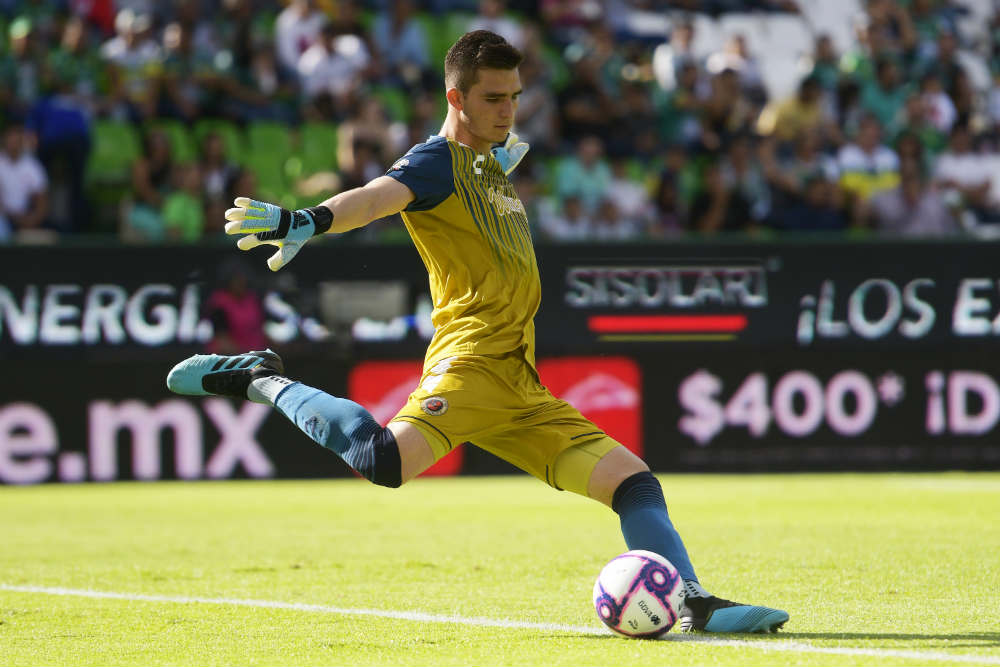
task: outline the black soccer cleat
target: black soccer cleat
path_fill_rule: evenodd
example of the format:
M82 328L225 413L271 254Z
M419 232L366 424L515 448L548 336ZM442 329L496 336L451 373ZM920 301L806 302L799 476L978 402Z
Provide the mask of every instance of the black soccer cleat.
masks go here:
M283 362L277 354L268 349L264 351L254 351L239 355L228 356L211 354L207 355L195 355L175 365L168 374L167 385L170 390L178 394L198 396L217 395L246 400L248 387L253 380L274 375L284 374Z
M789 614L785 611L766 607L742 604L713 596L709 597L699 597L687 596L680 611L678 628L683 632L703 631L708 632L739 633L758 633L777 632L789 618Z

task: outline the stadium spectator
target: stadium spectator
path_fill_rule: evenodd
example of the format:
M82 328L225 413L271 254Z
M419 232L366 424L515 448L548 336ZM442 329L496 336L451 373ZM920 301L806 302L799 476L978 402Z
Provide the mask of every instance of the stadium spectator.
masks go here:
M778 155L770 142L765 142L762 147L761 162L766 176L778 195L784 194L794 198L802 195L807 180L820 180L834 186L839 180L839 169L836 159L822 151L822 137L816 129L809 131L803 131L796 139L793 150L787 155Z
M214 115L214 99L218 85L219 77L211 54L197 51L194 46L194 36L190 27L178 21L168 23L163 32L163 51L165 55L163 66L163 95L161 99L161 115L175 118L188 122L192 122L203 115Z
M987 94L986 105L986 115L990 130L994 138L1000 138L1000 67L996 67L991 74L991 86Z
M869 29L875 32L881 41L886 45L886 49L897 56L912 59L918 43L917 37L911 17L904 6L895 0L868 0L866 8ZM874 62L878 61L881 54L877 54Z
M322 27L320 39L302 54L298 63L298 70L304 98L314 108L307 112L318 118L332 118L340 120L345 118L357 98L360 86L359 65L337 49L337 41L343 33L337 24L328 24Z
M668 145L679 143L690 146L698 144L701 132L699 117L701 106L698 90L699 69L694 62L685 62L677 73L677 80L673 90L654 92L654 100L657 110L659 131L662 141Z
M867 215L876 230L881 233L894 236L917 237L940 236L959 233L960 228L940 193L928 186L918 166L908 163L901 167L899 185L891 190L884 191L872 197L866 205Z
M606 135L614 121L617 101L600 86L598 63L591 58L584 56L574 63L570 82L558 95L561 117L561 137L566 144L574 145L587 135Z
M660 143L657 128L657 117L647 85L635 82L624 82L622 86L616 110L616 117L605 137L607 152L611 157L628 156L647 161L654 159L660 148Z
M637 222L624 216L620 208L612 198L605 198L599 204L593 217L592 224L591 238L596 241L626 241L638 239L643 229Z
M939 153L947 143L947 136L931 122L927 106L922 95L918 93L911 93L907 99L900 116L894 142L898 143L903 135L914 135L920 143L928 160Z
M580 141L575 154L561 159L556 167L555 180L555 191L560 200L574 197L579 199L588 215L594 212L599 202L606 197L612 181L612 174L604 155L604 144L598 136L587 136Z
M900 80L899 68L893 60L886 58L879 60L876 64L876 80L862 84L860 96L860 103L863 110L873 115L888 133L893 134L906 100L910 96L911 88Z
M735 71L726 69L711 78L711 94L700 108L700 123L701 127L700 142L701 150L711 153L718 153L724 151L732 137L749 132L752 122L756 119L749 102L740 94L739 79Z
M545 77L544 64L537 57L523 60L519 70L523 88L523 92L520 98L515 131L522 140L529 143L534 154L552 154L558 149L558 106L557 99ZM420 141L426 140L425 134ZM436 119L439 125L441 119Z
M699 65L698 60L694 53L693 46L695 34L694 24L688 21L681 21L674 25L668 41L661 44L654 49L652 60L652 68L656 81L663 90L670 91L677 85L679 71L687 64Z
M206 351L219 354L233 354L245 349L267 349L269 345L264 326L265 320L263 300L252 285L252 271L241 258L230 258L221 264L217 280L218 286L207 296L202 315L212 323L213 335L206 345Z
M590 240L593 234L593 223L584 206L581 197L577 195L572 195L564 198L561 202L559 213L546 215L541 221L539 226L544 238L555 241L564 242L580 242Z
M486 30L500 35L519 50L524 48L526 40L525 32L521 24L506 14L507 10L507 0L480 0L477 14L471 18L467 28L468 31L481 30Z
M410 89L414 89L427 79L430 62L430 53L428 45L428 37L425 33L422 25L415 16L415 7L412 0L393 0L390 4L390 11L377 14L372 27L372 39L374 50L381 63L388 84L402 85Z
M702 233L733 232L745 232L752 228L754 222L751 211L752 205L739 190L728 185L720 164L710 162L705 168L702 181L702 188L694 198L689 215L689 224L691 229Z
M225 199L228 184L239 168L236 164L229 162L226 157L222 137L216 132L208 132L200 144L200 157L199 166L202 183L203 194L206 199Z
M606 194L605 201L611 201L615 206L618 213L636 229L646 227L653 215L653 209L649 193L641 180L629 175L630 161L624 157L617 157L611 162L612 176Z
M91 47L88 27L83 19L78 16L71 16L66 20L59 45L48 52L45 62L43 78L45 88L47 92L58 96L90 116L106 111L106 98L102 86L104 74L97 51Z
M52 205L49 212L49 224L58 231L65 232L85 230L89 223L89 208L84 191L85 170L79 166L86 164L91 149L90 118L99 108L98 86L100 67L95 53L86 46L86 30L81 18L69 18L65 24L60 45L48 53L43 71L44 93L30 111L27 123L37 138L37 155L44 166L49 179Z
M903 132L897 138L894 148L898 156L901 170L904 165L912 165L917 167L923 176L929 175L931 167L931 158L928 152L916 134L912 132Z
M648 239L663 239L676 236L681 233L683 225L681 211L682 202L679 196L678 180L679 174L668 167L662 170L657 183L654 199L654 207L652 215L647 225L645 234Z
M32 22L26 17L20 17L12 21L8 29L9 49L0 49L0 112L9 117L24 117L40 96L42 75L37 43L33 33Z
M559 46L564 47L578 37L587 25L600 18L602 9L600 4L589 0L541 0L538 4L538 10L544 24L551 37Z
M279 66L276 55L270 44L260 43L252 54L249 67L236 66L228 75L221 78L221 89L223 96L220 107L225 115L246 122L264 120L291 123L299 118L299 88L296 76Z
M379 157L382 153L382 147L371 139L360 136L356 136L350 141L348 150L338 151L347 158L340 162L340 171L342 179L342 188L346 190L362 186L385 172L385 162ZM343 147L342 141L339 146Z
M138 122L155 117L158 109L163 61L162 50L151 37L152 19L148 14L137 14L129 9L123 9L116 15L115 24L117 36L104 43L100 50L102 59L107 63L110 82L110 93L116 116Z
M927 73L921 78L920 87L921 102L928 120L938 131L946 134L950 132L957 118L957 112L954 103L942 86L940 78L934 73Z
M763 110L757 120L757 131L764 136L772 136L782 143L790 143L803 133L821 132L823 136L833 138L839 136L832 119L828 115L821 96L822 92L818 76L810 75L802 80L796 94L783 100L769 103Z
M384 108L378 99L371 97L360 102L352 116L338 127L337 162L343 172L354 174L360 178L371 173L374 164L378 165L380 173L384 172L392 157L403 153L411 144L406 145L407 133L405 126L401 123L389 121ZM359 159L356 153L359 146L365 151L365 159ZM359 182L363 184L372 179L368 178Z
M847 229L847 220L839 205L836 187L818 172L808 176L800 183L795 196L787 198L780 207L776 207L769 222L770 226L783 232L838 232Z
M49 209L48 180L44 168L31 152L28 143L28 135L23 125L16 121L9 121L3 130L0 146L0 215L14 232L38 230L45 221ZM6 233L0 230L0 236Z
M122 239L128 242L155 242L163 240L165 233L161 211L167 194L171 191L171 179L173 168L173 158L168 136L160 130L150 130L143 136L143 153L133 164L131 177L132 189L132 200L126 203L120 231Z
M706 70L713 75L728 69L735 71L738 75L742 92L756 105L761 105L766 101L767 97L760 66L757 60L749 51L745 35L738 33L727 38L722 49L711 54L706 61Z
M722 178L727 189L739 195L749 208L749 214L755 224L764 222L770 214L772 197L765 175L749 135L741 135L733 138L720 165Z
M936 76L945 90L949 90L953 87L956 78L965 71L958 58L958 38L952 31L942 30L938 35L933 55L919 65L922 74L932 74Z
M265 47L274 49L273 37L260 27L261 20L275 19L273 14L255 8L252 0L221 0L221 12L217 14L211 30L207 32L201 27L206 24L200 21L195 31L194 43L197 51L211 55L226 54L231 58L231 68L224 67L225 63L220 63L220 69L228 69L232 71L249 70L255 51ZM211 39L212 45L204 43ZM181 16L180 21L186 20Z
M837 156L841 187L857 202L865 200L878 192L894 188L898 183L899 176L898 172L899 166L898 156L893 150L882 143L882 127L875 116L867 115L862 118L854 141L842 147Z
M275 47L279 64L291 73L297 71L300 59L305 52L320 40L322 28L328 23L327 17L314 6L313 0L291 0L286 8L280 12L276 20L274 33Z
M163 202L162 217L167 239L172 241L195 242L202 237L205 226L203 202L201 196L202 191L201 172L196 164L188 163L175 166L173 177L177 188L165 196Z
M249 21L252 16L252 7L244 0L227 0L220 2L219 27L215 25L202 14L202 0L175 0L172 17L181 27L191 45L190 50L200 60L210 60L223 48L218 32L219 28L228 33L230 40L240 31L240 38L252 36L248 30ZM226 45L232 45L232 41L228 41Z
M828 33L820 33L815 39L813 52L808 62L808 72L807 77L814 77L827 96L836 96L841 76L841 70L833 40ZM828 108L832 106L828 100Z
M957 207L971 214L971 221L1000 221L1000 206L998 206L998 193L993 193L992 182L995 162L988 157L975 151L971 132L967 126L958 124L952 130L947 148L937 159L934 175L935 183Z
M956 112L956 123L966 125L978 122L977 113L977 94L972 85L971 79L966 71L960 70L955 75L948 93L955 106Z

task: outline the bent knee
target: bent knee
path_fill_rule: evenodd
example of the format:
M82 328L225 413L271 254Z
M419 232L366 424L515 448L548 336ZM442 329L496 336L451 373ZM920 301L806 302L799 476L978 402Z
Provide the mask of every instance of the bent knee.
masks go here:
M587 487L587 495L592 498L610 507L615 492L622 482L636 474L650 471L648 465L639 457L623 446L619 446L607 453L595 466Z

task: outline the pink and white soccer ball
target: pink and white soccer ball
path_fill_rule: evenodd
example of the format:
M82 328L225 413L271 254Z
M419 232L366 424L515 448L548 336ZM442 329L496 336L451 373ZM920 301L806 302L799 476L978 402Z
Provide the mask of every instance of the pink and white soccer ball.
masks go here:
M614 558L601 570L594 587L594 604L599 618L614 632L631 638L656 638L668 632L675 624L685 597L683 582L675 567L666 559L655 553L642 550L633 550Z

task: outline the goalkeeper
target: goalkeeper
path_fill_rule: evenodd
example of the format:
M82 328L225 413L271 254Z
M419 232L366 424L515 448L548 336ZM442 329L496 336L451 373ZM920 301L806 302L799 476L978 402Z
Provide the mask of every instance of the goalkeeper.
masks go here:
M227 214L226 233L243 235L236 244L244 251L265 243L278 247L267 263L275 272L291 261L309 239L321 233L342 233L399 212L429 272L435 333L427 351L421 381L389 425L382 428L362 406L285 377L282 360L270 350L232 356L196 355L174 366L166 380L171 391L188 395L220 395L273 405L315 441L339 455L350 466L375 484L394 488L414 478L462 442L469 442L506 460L552 486L596 499L617 512L628 548L657 552L675 564L684 581L686 600L679 618L680 629L716 632L760 632L776 630L789 619L785 611L736 603L711 595L700 584L682 541L669 518L661 487L644 462L542 386L535 368L534 316L540 303L540 280L525 210L508 177L529 149L512 132L521 86L518 70L522 55L502 38L486 30L465 34L451 47L444 62L448 112L441 133L414 147L383 175L363 187L340 193L313 207L294 212L240 196Z

